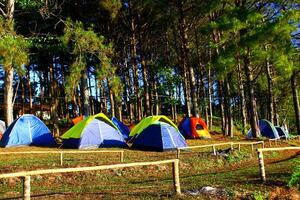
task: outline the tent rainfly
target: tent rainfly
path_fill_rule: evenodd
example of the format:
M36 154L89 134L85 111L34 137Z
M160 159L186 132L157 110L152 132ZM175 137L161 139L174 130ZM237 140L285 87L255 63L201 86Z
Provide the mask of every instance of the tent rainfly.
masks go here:
M118 129L106 115L102 113L100 113L89 117L82 120L70 129L61 137L63 140L62 147L67 148L76 148L83 149L88 148L111 147L128 147L122 135Z
M48 147L57 145L50 131L44 123L37 117L33 115L29 114L25 114L17 119L6 129L0 142L0 146L5 147L22 146L26 146L30 145L35 146L43 146Z

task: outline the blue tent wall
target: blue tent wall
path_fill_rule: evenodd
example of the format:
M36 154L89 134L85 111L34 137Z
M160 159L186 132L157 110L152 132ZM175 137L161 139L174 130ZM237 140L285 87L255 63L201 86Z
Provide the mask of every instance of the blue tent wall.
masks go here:
M26 146L30 145L37 146L54 146L57 144L56 143L52 136L50 131L47 127L40 119L35 116L31 115L23 115L12 123L7 129L3 135L2 139L0 142L0 146L4 147L19 146Z
M170 150L175 149L179 147L183 147L187 146L186 142L184 138L174 127L169 125L169 124L162 122L158 122L160 123L150 125L134 138L132 145L133 148L145 150L160 151Z
M102 121L98 119L95 119L89 123L83 130L80 138L76 139L75 138L65 139L63 143L62 147L67 148L75 148L84 149L88 148L109 147L127 147L127 145L122 135L116 129L105 122Z
M190 122L190 118L188 117L186 117L179 126L179 129L182 134L185 138L192 138L192 132Z
M289 138L289 135L282 127L276 126L275 127L278 133L279 137Z
M272 139L277 138L279 138L278 132L277 131L273 124L267 120L263 119L261 120L259 120L259 128L262 136ZM248 138L252 138L252 132L251 129L248 133Z
M129 139L129 135L130 131L129 127L128 127L116 118L114 117L113 116L112 121L117 128L119 129L123 136L125 140L128 140Z

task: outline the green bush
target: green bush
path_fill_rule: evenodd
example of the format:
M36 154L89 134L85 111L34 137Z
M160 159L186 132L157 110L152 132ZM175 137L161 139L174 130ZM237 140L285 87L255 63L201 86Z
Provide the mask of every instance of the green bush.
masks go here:
M292 175L290 180L288 184L290 187L294 186L298 187L299 190L300 188L300 162L298 161L296 162L297 164L295 168L294 173Z

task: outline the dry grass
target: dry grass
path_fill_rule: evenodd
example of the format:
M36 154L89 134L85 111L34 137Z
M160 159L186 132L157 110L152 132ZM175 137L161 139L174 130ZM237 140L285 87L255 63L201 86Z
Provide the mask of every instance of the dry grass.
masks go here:
M251 154L251 146L247 147L242 147L242 152L233 151L230 158L217 157L212 155L211 148L202 149L190 151L185 151L181 154L180 167L181 186L184 193L183 196L176 196L173 190L171 166L161 166L139 167L115 170L108 170L93 172L70 173L38 176L32 177L32 191L33 199L137 199L220 199L224 199L224 197L201 195L196 196L188 195L187 191L193 190L197 190L204 186L210 186L225 189L228 199L250 199L257 195L275 197L278 190L289 191L286 185L296 161L299 157L296 151L279 152L275 154L269 153L265 155L266 171L268 181L265 185L260 184L259 170L258 170L256 154ZM9 155L0 157L0 173L13 172L25 170L29 170L53 168L61 168L59 155L52 155ZM67 155L64 160L65 167L75 167L101 165L119 163L119 157L115 154L91 154L89 155L79 154L77 155ZM126 162L131 162L150 161L168 159L176 157L176 152L149 152L133 150L125 150L124 157ZM20 197L22 192L22 186L19 179L4 179L0 181L0 199ZM221 135L213 135L213 140L187 140L189 145L198 145L216 143L221 143L232 140L225 138ZM6 151L51 150L47 148L27 147L0 149L0 152ZM300 141L295 140L278 143L279 146L300 145ZM241 135L240 138L233 141L245 140Z

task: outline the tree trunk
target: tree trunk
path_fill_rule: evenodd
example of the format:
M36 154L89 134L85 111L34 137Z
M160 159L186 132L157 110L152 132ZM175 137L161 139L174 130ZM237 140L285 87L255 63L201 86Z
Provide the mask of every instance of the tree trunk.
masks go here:
M109 87L109 92L110 102L110 106L111 116L114 117L115 117L115 104L113 92Z
M6 67L9 68L5 71L4 86L4 114L6 125L7 128L13 121L13 81L14 69L10 66ZM7 22L12 26L13 29L13 23L15 4L15 0L7 0L6 3L6 18Z
M273 86L273 82L271 72L271 66L269 61L267 58L266 63L267 78L268 82L268 105L267 103L268 111L268 119L273 125L274 123L275 118L274 111L274 97Z
M246 78L247 83L246 83L248 86L248 96L249 102L248 102L250 117L250 123L253 137L256 138L260 136L260 130L258 126L258 120L256 102L254 90L253 81L252 68L251 70L249 55L245 55L247 56L244 56L244 67Z
M297 132L299 136L300 134L300 111L299 100L299 96L297 88L297 76L300 72L300 71L294 70L293 69L293 73L291 77L291 81L292 91L293 97L294 107L296 122Z
M187 75L185 71L188 70L188 80L190 80L189 85L190 90L189 94L191 94L192 100L192 115L197 117L199 116L199 112L197 98L196 94L195 79L194 70L192 66L189 62L189 48L187 32L187 28L184 14L183 5L183 1L179 0L177 2L177 7L179 14L179 29L181 44L181 56L184 73L185 77ZM189 95L187 95L187 111L190 102ZM188 115L190 114L189 112Z
M210 130L211 128L212 130L213 118L212 103L213 89L212 84L211 69L209 66L208 73L208 100L209 116L209 121L207 122Z
M82 75L81 82L81 95L83 98L82 106L83 108L83 114L85 117L89 117L91 113L90 114L89 98L89 93L87 81L87 72L85 71L84 70Z
M223 81L218 81L218 86L219 106L220 110L221 126L221 130L224 135L225 133L225 119L224 108L224 104L223 95L224 97L223 90Z
M4 78L5 83L4 90L4 113L6 125L8 127L13 121L13 103L12 105L13 97L13 69L11 68L9 69L7 69L5 73L5 80Z
M232 110L230 96L230 87L229 80L230 80L232 75L229 73L227 78L225 87L226 101L225 103L226 107L226 124L227 122L226 129L227 129L226 132L228 136L233 137L233 127Z
M243 134L246 134L247 119L246 118L247 113L246 108L245 92L244 89L244 83L242 75L242 71L241 67L240 60L238 60L238 80L240 96L241 109L242 131Z

